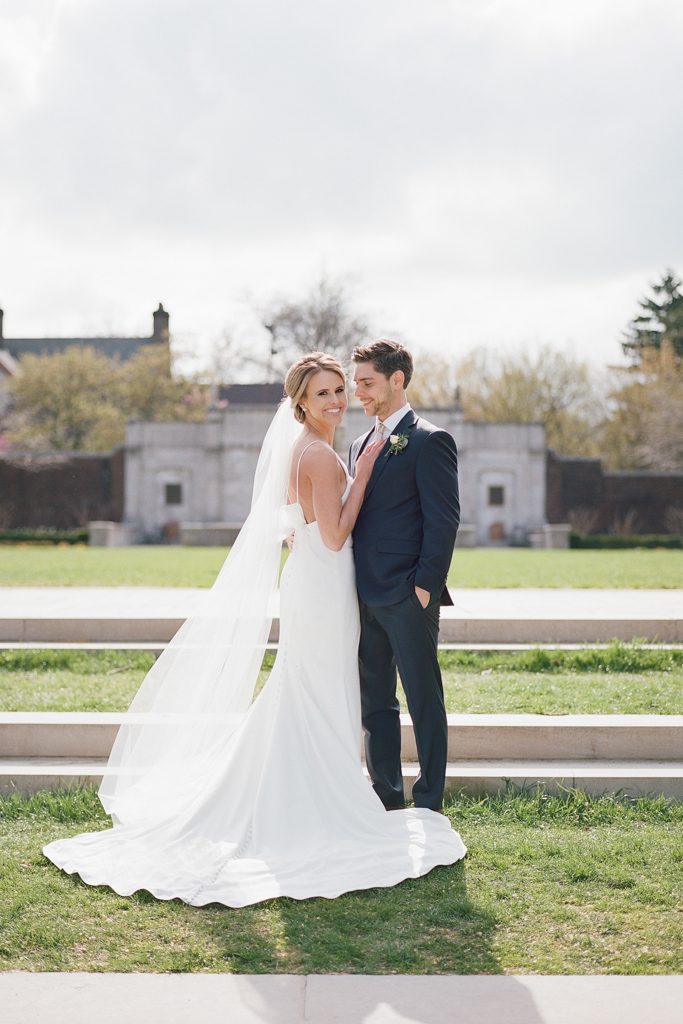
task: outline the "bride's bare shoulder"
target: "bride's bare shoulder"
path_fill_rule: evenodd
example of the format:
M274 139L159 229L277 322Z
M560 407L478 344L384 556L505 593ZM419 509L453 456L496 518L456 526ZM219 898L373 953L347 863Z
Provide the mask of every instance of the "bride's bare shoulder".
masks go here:
M295 450L295 459L299 467L299 472L312 478L329 477L338 471L338 459L336 454L329 444L322 440L316 440L300 443Z
M320 439L314 440L301 444L297 453L297 457L301 460L301 465L305 465L308 467L316 467L320 465L325 465L330 461L336 458L334 451L326 442Z

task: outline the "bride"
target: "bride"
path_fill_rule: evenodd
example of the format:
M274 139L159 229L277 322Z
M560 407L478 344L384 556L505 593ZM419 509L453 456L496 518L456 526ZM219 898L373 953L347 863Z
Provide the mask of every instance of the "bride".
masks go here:
M347 405L346 379L340 362L327 354L313 353L297 361L286 374L285 397L266 435L258 462L250 514L215 583L194 615L184 624L147 675L119 730L99 792L114 827L52 842L43 851L54 864L91 885L107 885L123 896L144 888L159 899L178 898L196 907L215 902L237 908L279 896L332 898L351 890L391 885L461 859L467 850L443 814L420 808L387 812L363 773L360 758L361 719L357 655L359 624L351 535L381 443L365 449L352 481L332 444ZM262 691L252 699L272 620L283 537L293 532L292 550L280 579L280 641L276 662Z

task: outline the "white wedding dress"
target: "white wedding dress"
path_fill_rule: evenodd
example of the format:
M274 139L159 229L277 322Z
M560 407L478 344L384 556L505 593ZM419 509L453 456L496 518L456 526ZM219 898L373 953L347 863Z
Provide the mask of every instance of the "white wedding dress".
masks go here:
M307 524L299 503L287 507L289 525L295 527L294 547L282 573L280 645L276 660L265 686L224 741L219 763L203 781L200 795L188 800L179 792L177 806L159 804L159 814L151 812L106 830L52 842L43 849L48 858L68 873L78 873L88 885L107 885L123 896L144 889L161 899L178 898L196 907L216 902L235 908L276 897L335 897L347 891L392 885L461 859L467 850L445 816L426 809L386 812L363 771L360 758L361 717L357 658L359 619L351 539L338 552L325 547L316 522Z

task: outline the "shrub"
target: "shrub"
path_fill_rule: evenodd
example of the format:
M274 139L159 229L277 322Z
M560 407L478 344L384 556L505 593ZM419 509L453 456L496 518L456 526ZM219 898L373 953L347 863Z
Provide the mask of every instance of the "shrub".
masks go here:
M570 535L570 547L578 549L631 549L635 548L654 549L658 548L675 549L683 549L683 538L679 535L666 534L658 535L615 535L607 534L585 535L573 532Z
M68 530L62 530L50 527L40 527L36 528L17 528L0 530L0 543L7 544L27 544L88 544L88 533L87 529L80 528Z

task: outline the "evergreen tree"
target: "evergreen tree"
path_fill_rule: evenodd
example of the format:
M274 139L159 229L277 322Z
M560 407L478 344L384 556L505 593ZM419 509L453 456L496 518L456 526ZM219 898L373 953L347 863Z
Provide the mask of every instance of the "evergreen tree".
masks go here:
M636 365L641 365L645 351L660 350L664 342L669 343L677 359L683 358L683 294L681 290L682 282L671 269L667 269L659 282L652 285L653 296L640 299L641 312L632 319L622 342L624 353L630 357Z

